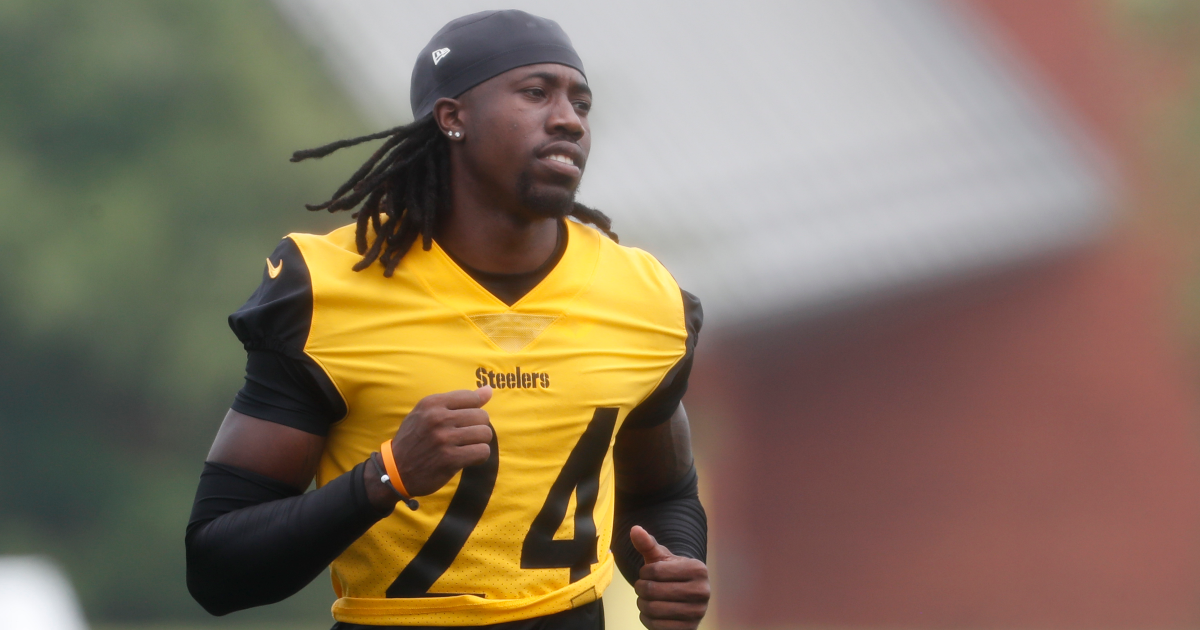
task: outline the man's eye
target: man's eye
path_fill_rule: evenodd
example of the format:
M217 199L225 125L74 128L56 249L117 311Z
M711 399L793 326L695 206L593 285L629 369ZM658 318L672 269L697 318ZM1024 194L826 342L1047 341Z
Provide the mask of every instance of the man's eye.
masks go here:
M590 102L584 101L576 101L575 104L576 108L577 108L584 112L589 112L592 106Z
M540 98L545 96L545 91L541 88L529 88L524 91L528 94L535 97Z

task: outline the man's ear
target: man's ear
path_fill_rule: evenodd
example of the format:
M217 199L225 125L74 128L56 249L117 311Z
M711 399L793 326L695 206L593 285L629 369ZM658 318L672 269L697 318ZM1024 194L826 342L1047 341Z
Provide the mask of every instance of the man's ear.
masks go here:
M440 98L434 103L433 114L434 120L443 133L452 140L460 140L465 136L464 114L462 103L456 99L448 98Z

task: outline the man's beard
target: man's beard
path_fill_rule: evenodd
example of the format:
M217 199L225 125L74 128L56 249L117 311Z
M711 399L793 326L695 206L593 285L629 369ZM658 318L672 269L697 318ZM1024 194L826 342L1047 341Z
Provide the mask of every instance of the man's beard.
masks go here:
M533 179L530 173L526 172L518 176L517 187L517 195L519 202L537 215L547 218L561 218L570 215L574 208L576 188L568 189L550 186L539 190L534 187Z

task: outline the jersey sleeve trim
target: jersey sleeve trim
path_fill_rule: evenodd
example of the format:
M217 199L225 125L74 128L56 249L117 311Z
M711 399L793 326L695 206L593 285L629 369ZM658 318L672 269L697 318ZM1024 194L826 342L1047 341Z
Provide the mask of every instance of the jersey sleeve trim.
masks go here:
M687 338L685 344L685 353L666 374L652 393L629 413L622 426L634 428L649 428L668 421L680 403L688 387L688 381L693 362L694 351L703 321L703 310L699 299L692 294L681 289Z
M312 324L314 302L311 275L301 251L291 238L284 238L266 262L262 282L246 303L229 317L229 325L248 352L246 383L235 399L232 409L241 413L320 435L326 434L330 426L347 414L346 402L329 375L305 350Z
M231 405L231 409L249 416L287 426L316 435L326 436L331 425L343 416L344 412L332 403L341 399L340 395L318 367L313 363L295 359L270 350L252 349L247 352L245 381Z

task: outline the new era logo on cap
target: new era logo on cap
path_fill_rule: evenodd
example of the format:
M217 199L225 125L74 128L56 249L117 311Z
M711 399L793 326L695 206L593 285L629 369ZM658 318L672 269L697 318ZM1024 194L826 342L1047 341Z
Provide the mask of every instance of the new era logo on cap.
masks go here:
M437 65L439 61L443 58L450 52L450 48L442 48L437 50L433 51L432 56L433 63Z

